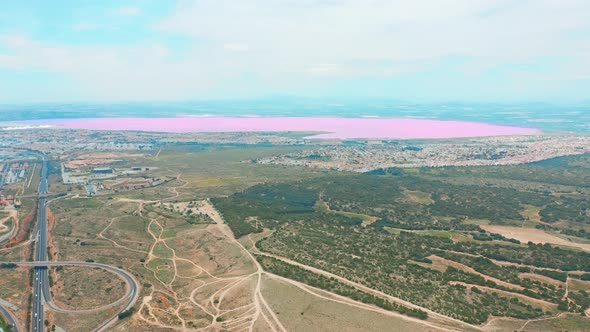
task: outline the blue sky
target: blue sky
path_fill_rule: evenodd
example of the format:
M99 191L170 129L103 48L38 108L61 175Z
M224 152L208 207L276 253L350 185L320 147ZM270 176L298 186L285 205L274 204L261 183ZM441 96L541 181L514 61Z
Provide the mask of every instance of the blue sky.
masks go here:
M273 95L371 97L412 100L517 101L570 101L590 99L590 2L586 0L503 0L491 1L469 0L235 0L154 1L24 0L0 2L0 103L41 102L187 100L258 97Z

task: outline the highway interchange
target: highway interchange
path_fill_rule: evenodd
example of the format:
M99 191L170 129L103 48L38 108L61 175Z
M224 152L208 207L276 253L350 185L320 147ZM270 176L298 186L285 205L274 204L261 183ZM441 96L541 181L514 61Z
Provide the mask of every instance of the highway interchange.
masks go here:
M43 332L45 321L44 317L45 309L54 310L58 312L67 312L71 313L72 311L61 310L52 303L51 296L48 272L48 266L77 266L93 268L98 267L119 275L127 284L127 293L120 299L114 303L102 308L114 306L126 302L115 315L105 321L95 328L95 331L103 331L118 319L118 315L123 312L130 309L135 303L139 296L139 285L136 279L129 273L121 269L111 266L103 264L91 262L70 262L48 261L48 255L47 251L48 247L47 237L48 233L47 216L47 205L48 185L47 181L48 171L46 155L40 155L42 162L41 179L39 184L38 197L37 222L33 236L36 243L35 247L34 262L9 262L22 266L34 266L33 289L33 296L31 318L31 331L36 332ZM7 319L9 324L13 324L13 332L19 332L19 325L12 313L0 304L0 313Z

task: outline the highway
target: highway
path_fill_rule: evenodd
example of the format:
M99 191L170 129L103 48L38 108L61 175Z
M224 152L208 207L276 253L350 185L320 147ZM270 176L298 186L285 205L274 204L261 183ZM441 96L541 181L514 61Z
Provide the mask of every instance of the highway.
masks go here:
M34 266L33 283L33 299L31 317L31 332L44 332L44 310L47 309L63 313L88 312L96 311L124 304L115 314L95 328L94 331L99 332L103 331L109 326L118 320L119 314L132 308L138 299L140 287L138 281L129 273L121 269L101 263L68 261L64 262L48 260L48 239L47 208L48 184L47 180L48 174L47 160L45 154L40 154L42 161L41 179L39 184L38 195L37 222L32 237L35 243L34 262L11 262L20 266ZM127 293L118 300L101 308L90 310L64 310L54 305L51 298L48 270L48 266L77 266L93 268L98 267L119 275L127 284ZM7 318L8 322L15 326L14 332L19 332L18 324L10 311L0 305L0 313Z
M139 296L139 284L131 274L121 269L111 266L103 264L90 262L66 262L48 261L48 256L47 252L48 246L47 237L48 233L47 216L47 203L48 190L47 175L48 177L47 161L45 155L42 155L42 168L38 194L38 204L37 223L35 231L36 236L35 257L34 262L15 262L15 264L22 265L35 265L34 272L32 326L32 332L43 332L44 326L44 308L46 303L49 309L59 312L68 312L61 310L52 303L50 289L47 266L65 266L63 265L73 266L98 267L117 274L123 278L127 284L129 292L114 304L122 303L125 299L128 299L127 303L113 316L97 327L94 331L102 331L118 320L118 314L130 309L135 303Z
M38 191L38 197L37 220L35 232L36 240L34 260L37 262L42 262L47 261L47 219L46 196L48 188L47 181L47 161L45 155L43 155L42 162L41 178ZM44 297L50 299L50 289L48 277L48 271L46 266L37 266L34 268L33 287L33 307L31 320L32 332L42 332L44 329Z
M42 267L47 268L47 266L77 266L93 268L97 267L118 274L126 283L128 287L127 292L121 299L115 302L121 302L121 300L127 300L124 306L113 316L96 327L94 331L98 332L103 331L111 324L115 322L118 318L118 314L130 309L136 302L139 296L139 283L130 273L118 268L108 265L99 263L91 262L65 261L46 261L24 262L6 262L16 264L20 266L33 266L37 269ZM56 311L71 313L76 311L63 311L59 309ZM86 310L78 311L79 312L88 311ZM39 331L43 331L42 327Z

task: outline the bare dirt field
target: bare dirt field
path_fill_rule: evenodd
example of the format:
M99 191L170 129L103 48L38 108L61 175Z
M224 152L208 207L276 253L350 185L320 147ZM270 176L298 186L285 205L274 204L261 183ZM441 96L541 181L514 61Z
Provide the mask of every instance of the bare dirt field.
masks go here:
M407 189L402 192L405 196L407 201L426 205L434 203L429 193L427 193L419 191L415 191L407 190Z
M144 157L145 155L146 154L134 153L127 153L119 152L115 153L111 152L98 152L94 153L91 153L79 155L78 158L83 159L102 159L123 158L135 158Z
M222 224L204 225L192 225L182 216L171 218L151 212L146 206L156 203L142 200L93 199L62 200L55 203L56 227L53 234L58 252L62 259L83 260L88 258L123 268L131 272L140 280L142 287L135 314L115 327L116 331L180 330L184 331L196 329L221 330L247 329L255 324L270 326L270 330L276 331L281 324L273 318L274 312L266 307L265 302L259 291L261 272L256 262L231 235L227 226ZM110 287L109 296L121 293L116 280L110 280L108 275L98 276L86 279L98 278L97 282L87 282L83 286L70 279L68 291L59 295L63 302L75 302L75 296L89 295L83 305L97 304L106 296L99 296ZM221 223L221 218L215 209L205 201L199 210ZM63 315L56 315L54 321L59 326L68 327L72 330L82 330L63 320ZM101 210L100 215L86 213L89 208ZM65 283L58 282L56 290L65 288Z
M571 242L556 236L547 233L542 230L531 228L527 228L507 226L485 225L481 225L479 226L491 233L496 233L509 238L516 239L524 243L530 242L543 244L545 243L573 247L590 252L590 244L586 244Z
M582 290L588 292L590 292L590 281L586 281L570 278L568 280L568 287L570 291L577 291Z

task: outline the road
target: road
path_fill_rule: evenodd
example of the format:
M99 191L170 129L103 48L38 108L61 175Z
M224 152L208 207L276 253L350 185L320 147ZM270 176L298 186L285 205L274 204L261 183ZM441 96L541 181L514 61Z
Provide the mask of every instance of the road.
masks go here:
M5 262L8 263L13 263L22 266L33 266L37 269L42 267L47 269L47 266L77 266L93 268L97 267L118 274L126 283L128 287L128 292L121 299L127 299L127 301L123 307L113 316L94 329L97 331L102 331L107 327L118 319L118 314L130 309L136 302L139 296L139 290L140 290L138 281L130 273L118 268L108 265L99 263L91 262L65 261L37 261L33 262ZM75 312L77 311L62 311L69 313ZM42 325L39 331L43 331ZM63 310L58 309L59 312Z
M12 314L11 312L7 310L2 306L0 306L0 315L1 315L6 318L7 323L12 325L13 327L12 332L19 332L20 330L16 319Z
M3 187L5 180L7 172L9 168L9 162L5 163L3 169L0 169L0 173L2 173L0 179L0 190Z
M47 225L46 196L48 188L47 177L48 173L46 156L42 154L42 165L41 178L38 191L37 221L34 234L36 243L34 261L39 262L47 261ZM32 331L39 332L43 332L44 322L44 311L43 294L49 295L49 283L47 270L47 266L36 266L34 270L33 295L33 309L31 315ZM8 312L5 308L0 307L1 313ZM13 317L5 315L10 320Z
M45 155L42 156L42 164L41 177L38 192L38 197L37 220L35 232L36 240L34 260L37 262L42 262L47 261L47 219L46 196L48 188L47 181L47 161ZM50 299L50 289L48 275L48 270L46 266L37 266L34 268L33 289L33 307L31 320L32 332L42 332L44 329L44 299Z

